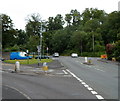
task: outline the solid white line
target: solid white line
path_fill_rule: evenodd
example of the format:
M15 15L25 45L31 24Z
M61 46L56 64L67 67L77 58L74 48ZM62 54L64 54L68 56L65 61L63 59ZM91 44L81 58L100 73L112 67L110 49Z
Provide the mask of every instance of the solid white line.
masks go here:
M66 74L68 74L65 70L61 70Z

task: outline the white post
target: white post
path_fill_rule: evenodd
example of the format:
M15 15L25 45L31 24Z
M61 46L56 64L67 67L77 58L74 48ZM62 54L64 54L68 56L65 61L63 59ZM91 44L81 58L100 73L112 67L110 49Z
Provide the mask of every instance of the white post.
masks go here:
M20 62L18 61L16 61L15 65L16 71L20 71Z
M89 62L88 61L87 57L85 57L85 63Z

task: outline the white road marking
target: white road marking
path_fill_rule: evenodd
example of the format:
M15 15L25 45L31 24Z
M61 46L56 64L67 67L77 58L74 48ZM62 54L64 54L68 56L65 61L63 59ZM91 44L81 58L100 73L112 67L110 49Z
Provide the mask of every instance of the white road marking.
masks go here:
M91 91L92 90L94 90L90 87L87 87L87 89Z
M105 99L100 95L96 95L97 98L100 99Z
M61 70L66 74L68 74L65 70Z
M32 101L30 97L24 93L18 90L17 88L9 86L10 85L3 85L5 86L13 89L17 91L21 94L25 96L25 97L31 101Z
M85 84L87 83L83 82L80 84L87 85Z
M93 91L90 92L93 94L97 94L97 92Z
M96 99L105 99L100 95L95 95L98 94L97 92L93 90L94 89L88 86L90 85L88 85L84 82L82 81L84 80L82 80L69 70L67 69L65 70L68 72L80 82L82 83L80 84L82 84L90 91L92 91L90 92L98 98Z
M83 86L88 87L90 86L86 84Z
M106 72L102 70L97 68L93 68L99 71Z

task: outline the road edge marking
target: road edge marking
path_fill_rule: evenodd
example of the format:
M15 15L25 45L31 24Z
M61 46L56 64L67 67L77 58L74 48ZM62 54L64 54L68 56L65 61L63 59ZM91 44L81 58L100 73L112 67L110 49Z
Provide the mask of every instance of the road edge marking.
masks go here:
M95 95L97 99L103 100L104 98L100 95L94 90L92 89L94 88L92 88L88 85L81 79L75 75L75 74L70 71L71 70L66 69L67 73L68 72L75 78L83 85L94 95Z

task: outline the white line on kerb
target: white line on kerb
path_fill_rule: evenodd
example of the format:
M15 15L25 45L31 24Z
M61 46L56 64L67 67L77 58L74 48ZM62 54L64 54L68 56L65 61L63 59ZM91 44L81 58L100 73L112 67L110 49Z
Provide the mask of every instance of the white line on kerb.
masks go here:
M104 99L101 95L97 95L98 93L97 92L93 90L94 89L88 86L90 85L88 85L84 82L82 81L84 80L82 80L69 70L67 68L66 71L67 71L80 82L82 83L80 84L83 84L91 93L97 97L97 99Z

